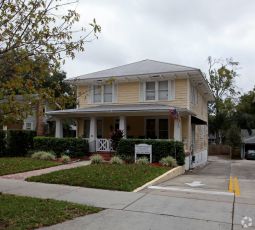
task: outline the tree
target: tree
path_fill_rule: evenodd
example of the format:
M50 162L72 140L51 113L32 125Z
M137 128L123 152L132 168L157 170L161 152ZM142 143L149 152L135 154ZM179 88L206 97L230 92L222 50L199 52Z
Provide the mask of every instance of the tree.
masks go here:
M247 129L250 134L252 129L255 129L255 86L254 89L246 93L241 96L238 103L236 107L236 112L234 117L236 121L237 124L243 129Z
M90 25L92 30L88 31L84 28L78 29L74 28L79 20L79 14L74 10L70 9L71 5L76 5L78 1L48 0L0 0L0 15L1 19L0 26L0 117L0 123L4 123L11 120L21 120L31 112L31 105L36 100L49 99L52 94L52 92L46 90L43 86L47 81L43 78L48 78L58 71L61 63L63 63L65 57L75 58L75 52L84 51L85 43L97 38L97 34L102 30L95 20Z
M101 29L99 25L97 25L95 20L90 24L92 27L91 31L87 32L85 28L78 29L73 29L74 25L79 21L80 15L74 10L70 9L70 7L79 1L47 0L0 0L0 16L1 20L0 25L0 31L1 35L0 40L0 58L7 54L21 49L25 50L25 56L44 56L49 60L58 63L64 56L68 56L74 58L76 51L84 51L84 44L92 33L97 34Z
M213 59L210 57L208 58L209 68L209 83L210 87L214 94L215 100L214 102L209 104L209 132L216 134L216 143L221 143L224 135L224 132L229 123L234 112L235 105L236 101L236 96L240 94L236 89L235 80L237 76L237 72L236 71L239 64L238 62L234 62L232 58L223 60L219 59Z

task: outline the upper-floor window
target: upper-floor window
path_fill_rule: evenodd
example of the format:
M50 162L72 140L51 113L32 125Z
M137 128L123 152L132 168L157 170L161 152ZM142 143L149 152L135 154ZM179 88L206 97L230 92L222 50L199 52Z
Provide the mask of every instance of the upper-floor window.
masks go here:
M93 102L95 103L112 102L113 98L113 89L112 85L95 85L93 88Z
M146 82L146 100L155 100L156 98L156 89L155 85L156 87L156 82Z
M198 93L196 89L192 84L191 86L191 95L190 93L191 99L191 103L196 104L198 103Z
M159 81L157 82L146 82L145 89L145 99L148 100L168 100L168 81Z
M161 100L167 100L168 98L168 81L159 81L158 84L158 99Z

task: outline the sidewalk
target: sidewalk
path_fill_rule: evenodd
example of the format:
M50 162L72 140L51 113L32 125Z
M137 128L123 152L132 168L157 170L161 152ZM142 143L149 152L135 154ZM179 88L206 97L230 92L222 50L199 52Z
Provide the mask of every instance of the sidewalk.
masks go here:
M29 196L33 197L49 199L62 200L81 204L85 204L97 207L115 209L122 209L135 201L145 195L141 193L132 193L128 192L112 191L97 189L85 188L72 186L49 184L37 183L33 182L29 182L18 180L13 180L2 178L0 178L0 192L5 193L24 196Z
M0 178L11 179L20 180L24 180L29 177L43 175L41 174L46 174L52 172L61 170L74 168L89 165L90 163L90 161L80 161L75 163L65 164L61 165L47 168L36 170L25 172L12 174L1 176L0 177Z

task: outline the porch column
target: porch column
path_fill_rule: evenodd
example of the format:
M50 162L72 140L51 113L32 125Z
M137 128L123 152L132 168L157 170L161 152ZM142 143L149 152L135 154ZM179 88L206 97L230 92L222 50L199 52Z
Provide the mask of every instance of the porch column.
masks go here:
M124 116L120 116L119 121L119 129L123 131L123 138L126 138L127 137L126 122L126 117Z
M97 122L96 117L91 117L90 120L90 127L89 142L89 151L91 152L95 152L96 150L96 146L97 130Z
M58 138L62 138L63 136L63 127L61 119L57 118L56 119L55 137Z
M176 118L174 121L174 140L178 141L182 141L182 137L181 130L182 128L181 123L181 119L178 121Z

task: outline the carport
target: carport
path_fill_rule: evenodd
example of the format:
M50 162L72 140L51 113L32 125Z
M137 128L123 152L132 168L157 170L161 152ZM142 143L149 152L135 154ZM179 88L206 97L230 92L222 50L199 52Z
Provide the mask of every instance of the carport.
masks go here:
M243 139L241 149L241 158L243 159L245 158L245 154L246 154L248 150L255 150L255 136L251 136L253 137L250 137Z

